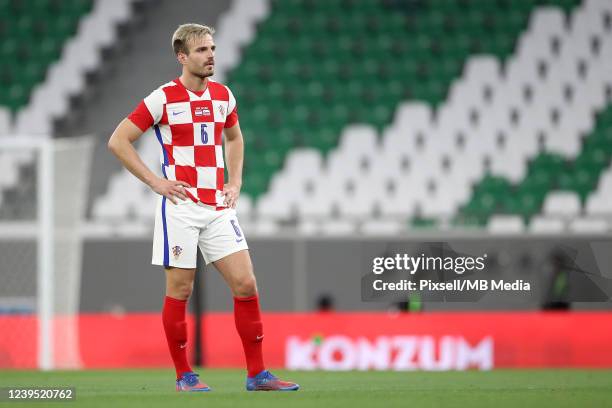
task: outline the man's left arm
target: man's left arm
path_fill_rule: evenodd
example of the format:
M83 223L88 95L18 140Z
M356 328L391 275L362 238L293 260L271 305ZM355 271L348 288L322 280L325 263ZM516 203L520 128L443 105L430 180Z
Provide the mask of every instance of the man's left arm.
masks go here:
M228 183L224 185L223 193L225 205L229 208L235 208L240 192L242 184L242 174L244 155L244 141L238 121L232 127L224 129L225 137L225 158L228 171Z

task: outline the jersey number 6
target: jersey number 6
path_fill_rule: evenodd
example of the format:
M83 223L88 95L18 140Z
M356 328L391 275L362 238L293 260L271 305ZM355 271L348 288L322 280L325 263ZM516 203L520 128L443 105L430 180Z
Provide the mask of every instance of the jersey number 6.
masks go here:
M207 144L208 140L208 135L206 131L207 126L206 124L202 124L201 127L201 139L203 144Z

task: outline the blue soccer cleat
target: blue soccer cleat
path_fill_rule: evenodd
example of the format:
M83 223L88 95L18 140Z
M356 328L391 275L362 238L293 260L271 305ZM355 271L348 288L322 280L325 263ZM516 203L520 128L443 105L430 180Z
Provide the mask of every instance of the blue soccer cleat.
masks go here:
M270 372L268 370L264 370L254 377L247 377L246 387L247 391L295 391L299 389L299 385L295 383L280 380Z
M182 375L181 378L176 380L176 391L181 392L207 392L211 390L209 386L204 383L200 382L198 378L199 376L198 374L191 372L187 372Z

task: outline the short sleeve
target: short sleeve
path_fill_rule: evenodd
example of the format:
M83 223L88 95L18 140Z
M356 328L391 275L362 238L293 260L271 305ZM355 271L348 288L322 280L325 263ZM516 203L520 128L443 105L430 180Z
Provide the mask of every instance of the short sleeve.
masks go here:
M153 118L146 106L144 102L145 101L141 101L132 113L127 118L132 122L139 128L143 131L145 131L152 126L153 126L154 122Z
M163 108L165 101L165 93L158 88L145 98L128 117L128 118L143 131L156 124L160 121L163 113Z
M228 87L228 115L226 119L224 127L229 128L233 127L238 121L237 104L236 100L233 94Z

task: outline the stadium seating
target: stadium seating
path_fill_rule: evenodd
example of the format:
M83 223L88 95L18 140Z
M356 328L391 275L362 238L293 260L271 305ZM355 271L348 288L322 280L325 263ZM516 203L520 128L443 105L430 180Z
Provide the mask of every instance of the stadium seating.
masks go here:
M462 212L465 218L485 223L487 217L498 212L518 214L528 218L539 212L547 193L553 189L575 192L583 203L594 189L601 172L610 160L610 145L607 139L607 130L610 126L611 108L605 109L610 100L611 85L609 49L612 45L610 41L610 3L592 1L587 2L572 13L569 27L565 28L561 19L550 10L543 14L542 21L548 21L544 28L531 30L535 33L531 41L523 40L521 44L541 44L519 47L519 52L531 53L547 63L550 70L546 79L534 82L540 84L541 94L549 107L548 111L533 114L536 136L544 152L530 160L526 177L508 181L504 190L492 194L487 188L487 178L483 179L475 188L471 199L464 207ZM550 55L554 47L547 45L546 39L553 34L558 37L561 50L559 56ZM596 119L596 127L593 122L593 113L604 109ZM552 120L543 127L544 120L548 116ZM533 94L537 99L538 91L535 85ZM489 199L484 206L482 194ZM591 133L583 142L582 137Z
M592 112L603 109L606 103L605 91L611 78L601 67L607 60L594 54L567 47L558 57L564 61L561 69L556 69L555 60L543 60L551 70L546 78L540 78L533 56L553 58L551 47L543 47L541 38L558 35L562 44L579 44L578 38L585 31L578 21L594 3L589 3L573 12L574 24L571 31L566 25L563 10L552 7L539 8L533 13L527 30L521 37L515 54L508 57L504 66L493 56L472 57L467 62L463 76L452 85L446 102L439 106L434 117L428 104L407 102L398 107L395 120L384 130L380 152L373 136L347 136L352 127L345 128L339 147L329 154L325 168L307 183L295 180L307 190L316 190L309 201L303 200L304 192L298 192L293 199L285 197L284 201L302 216L324 216L333 213L334 203L324 203L326 194L315 193L331 180L353 175L356 193L368 181L367 172L357 168L370 154L374 164L382 152L382 176L397 188L392 195L371 188L370 197L381 194L387 198L379 201L379 209L383 215L417 215L421 218L445 218L456 213L461 202L466 202L457 221L484 223L491 214L499 212L521 215L528 218L539 212L548 190L555 187L576 191L583 201L592 189L593 179L607 162L602 142L585 142L585 150L580 136L593 130ZM365 195L354 209L362 219L376 213L375 205ZM572 78L571 69L579 71L579 58L587 58L592 72L599 74L580 79L578 72ZM341 160L343 164L339 170L333 169L340 155L351 150L345 140L358 140L362 143L352 155ZM260 201L262 210L277 194L276 183L272 183L269 190ZM566 176L557 181L569 158L577 160ZM411 180L410 171L404 171L399 160L403 160L418 170ZM602 35L610 30L601 28L601 45L605 48L609 39ZM603 113L596 123L605 128L607 119ZM585 81L594 92L582 92L580 87ZM471 194L471 184L481 178ZM284 169L277 178L285 179ZM316 185L316 178L326 181ZM547 153L537 156L541 149Z
M101 49L117 42L116 26L130 17L132 0L36 0L29 2L10 0L0 0L0 31L2 38L0 65L0 136L53 136L53 121L66 114L70 105L70 98L84 91L85 75L101 66ZM21 205L25 197L34 193L32 154L18 152L17 156L8 153L2 163L8 170L0 173L2 204L0 208L0 218L16 218L33 216L34 207Z
M286 152L294 145L314 147L325 153L335 146L344 126L356 122L370 123L380 132L391 123L393 113L401 100L420 100L434 107L443 102L453 79L460 75L463 63L471 53L488 53L503 59L511 53L515 39L526 24L532 7L547 1L527 1L523 7L515 7L506 2L461 2L460 6L448 1L417 1L408 5L398 2L362 1L358 2L338 0L327 2L292 0L274 2L270 16L260 24L255 41L248 45L240 64L228 75L230 85L244 105L254 105L253 109L242 111L241 120L245 128L252 131L254 147L247 154L246 166L252 178L246 181L245 191L255 197L264 192L269 178L281 166ZM566 1L562 4L568 9L577 2Z
M49 66L59 58L63 45L67 39L75 33L80 18L91 9L92 0L74 0L64 1L38 0L27 2L4 0L0 2L0 34L2 38L0 53L0 104L7 107L14 112L27 104L33 88L45 78ZM37 46L33 47L34 42Z
M347 222L354 226L345 230L377 233L370 220L386 225L381 230L395 231L398 225L415 228L480 227L502 232L566 230L579 231L603 231L612 215L606 204L612 195L610 179L610 127L612 123L612 3L598 0L524 1L516 4L502 0L492 2L431 0L410 2L337 0L326 2L291 0L259 3L249 18L252 23L227 36L235 44L218 78L226 79L240 102L240 116L248 146L245 162L245 182L240 212L251 221L295 224L304 234L325 233L322 226L334 219L329 231L342 231ZM571 201L572 215L553 214L555 206L566 209L562 196Z
M57 41L58 50L50 62L44 82L39 83L16 107L21 107L16 117L15 131L20 134L30 134L51 135L53 131L53 121L64 116L70 108L70 98L82 93L85 88L85 75L100 66L102 49L110 46L117 41L117 25L128 20L131 15L131 5L134 0L74 0L63 2L36 0L42 4L81 4L78 13L68 6L70 12L71 30L64 33ZM61 21L63 18L54 18L50 21ZM61 58L56 59L61 52Z
M553 153L544 153L537 156L531 161L526 177L514 185L505 179L500 180L504 185L496 190L489 177L485 177L475 188L469 203L463 209L463 213L477 217L483 217L476 221L484 222L491 214L500 212L521 215L527 219L540 211L545 199L552 199L546 194L553 194L552 189L562 190L574 195L570 205L574 210L574 215L578 215L582 209L582 205L594 191L600 176L605 167L609 165L612 152L612 146L609 141L608 129L612 124L609 120L611 109L607 109L599 115L595 129L581 143L581 149L573 158ZM489 203L483 204L483 196L489 197Z

